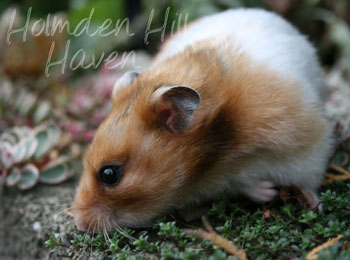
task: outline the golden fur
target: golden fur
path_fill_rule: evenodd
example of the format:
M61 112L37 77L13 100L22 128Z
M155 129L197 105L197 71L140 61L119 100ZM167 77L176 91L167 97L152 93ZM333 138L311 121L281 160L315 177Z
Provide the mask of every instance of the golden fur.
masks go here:
M76 196L74 206L81 222L97 225L98 218L113 219L121 225L133 225L126 217L132 215L140 219L139 223L133 219L135 225L142 224L145 216L149 219L174 207L182 204L188 197L200 195L201 191L205 192L205 186L208 181L215 182L220 173L211 172L219 163L221 168L229 168L229 174L236 175L242 166L250 162L250 158L267 154L278 159L296 153L307 153L312 144L323 138L325 123L320 115L321 111L317 104L303 104L300 91L293 79L281 77L261 66L253 66L251 58L244 54L228 54L226 58L216 49L203 42L194 48L190 47L182 53L164 61L158 66L143 74L128 86L120 90L113 101L113 108L108 117L99 128L93 141L86 151L84 158L84 172ZM199 108L194 112L190 126L184 132L175 134L167 130L158 120L159 115L150 101L155 89L165 85L185 85L197 90L202 98ZM110 163L122 164L124 168L124 175L120 183L112 188L107 188L100 184L97 175L99 167ZM227 58L233 61L227 66Z

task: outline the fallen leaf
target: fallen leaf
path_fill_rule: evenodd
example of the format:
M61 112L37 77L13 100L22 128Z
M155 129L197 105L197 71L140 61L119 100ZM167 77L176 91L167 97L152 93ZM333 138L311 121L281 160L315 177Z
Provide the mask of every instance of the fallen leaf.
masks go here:
M265 210L263 215L265 219L267 219L271 217L271 212L268 208L267 210Z
M313 208L314 208L315 200L313 196L310 193L306 192L295 186L286 186L288 187L283 187L280 191L280 197L286 205L287 204L291 204L298 208L304 209Z

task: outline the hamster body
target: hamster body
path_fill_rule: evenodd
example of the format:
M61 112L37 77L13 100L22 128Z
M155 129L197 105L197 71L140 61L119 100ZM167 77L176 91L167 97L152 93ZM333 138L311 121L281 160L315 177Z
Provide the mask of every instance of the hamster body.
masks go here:
M97 230L112 229L116 226L143 226L155 217L188 202L199 202L216 196L225 191L233 195L240 194L258 202L269 202L277 193L275 186L295 185L314 196L315 205L318 201L317 188L322 184L323 176L332 145L331 131L323 112L324 83L321 69L312 46L295 28L278 16L267 11L252 9L240 9L228 11L203 18L191 24L166 42L149 69L141 74L128 72L116 84L113 91L113 109L99 128L84 157L84 170L74 201L74 216L77 227L82 230L93 229Z

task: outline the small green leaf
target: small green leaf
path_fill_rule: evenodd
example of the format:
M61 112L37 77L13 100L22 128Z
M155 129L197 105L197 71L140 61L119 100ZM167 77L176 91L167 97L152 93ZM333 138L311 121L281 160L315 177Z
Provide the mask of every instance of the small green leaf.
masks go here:
M22 190L26 190L31 188L38 182L39 178L39 171L34 164L28 164L22 168L21 178L20 179L17 185L18 188Z
M10 173L9 174L6 179L6 185L9 186L13 186L17 184L21 178L21 170L19 168L15 167L13 168L12 168Z

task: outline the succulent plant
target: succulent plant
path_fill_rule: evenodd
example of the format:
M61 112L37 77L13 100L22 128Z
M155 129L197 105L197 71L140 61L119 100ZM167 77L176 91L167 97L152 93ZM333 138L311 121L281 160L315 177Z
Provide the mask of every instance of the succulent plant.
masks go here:
M52 123L44 123L34 128L30 128L25 126L12 128L3 133L0 137L0 183L4 183L8 186L15 186L22 190L30 189L40 182L48 184L55 184L64 181L72 176L72 160L65 156L53 156L48 153L58 144L61 134L58 128Z
M48 119L51 113L52 107L51 103L49 101L42 98L36 93L31 91L25 86L20 83L15 83L5 78L0 81L0 129L10 127L8 126L23 125L37 125Z

